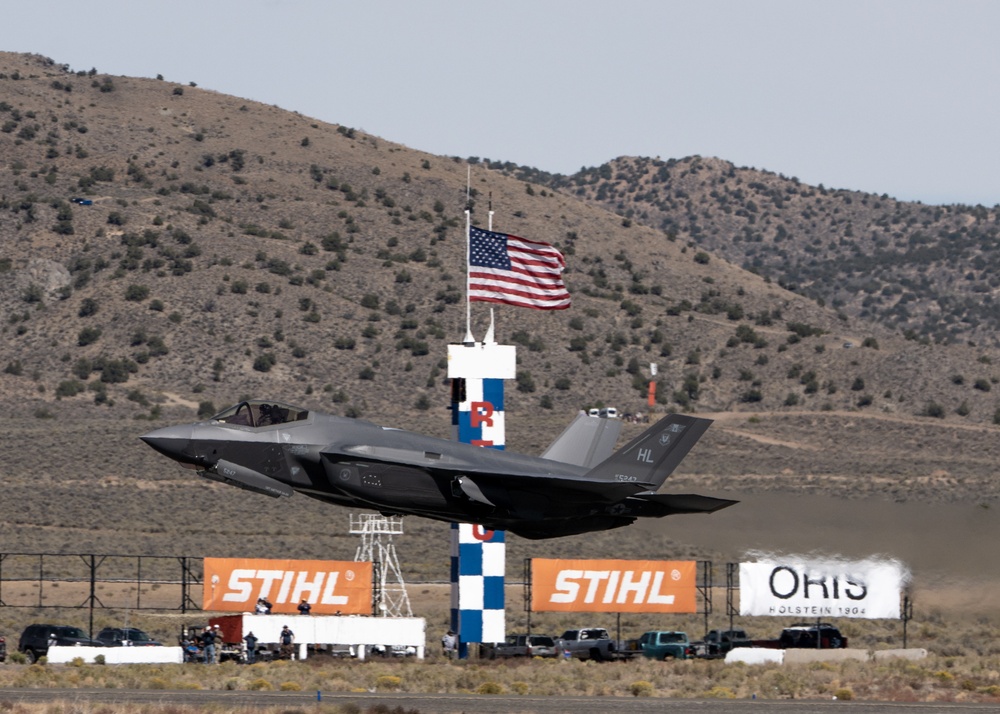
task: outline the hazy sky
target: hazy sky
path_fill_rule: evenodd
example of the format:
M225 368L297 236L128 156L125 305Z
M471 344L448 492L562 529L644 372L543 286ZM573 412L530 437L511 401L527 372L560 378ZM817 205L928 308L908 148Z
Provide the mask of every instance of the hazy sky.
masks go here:
M326 121L346 125L434 154L503 160L566 174L625 155L676 158L699 154L792 176L810 184L861 190L929 203L1000 204L1000 3L986 0L690 0L503 0L497 3L474 0L58 0L24 1L5 6L0 27L0 50L40 53L77 70L94 68L110 74L164 78L268 103Z

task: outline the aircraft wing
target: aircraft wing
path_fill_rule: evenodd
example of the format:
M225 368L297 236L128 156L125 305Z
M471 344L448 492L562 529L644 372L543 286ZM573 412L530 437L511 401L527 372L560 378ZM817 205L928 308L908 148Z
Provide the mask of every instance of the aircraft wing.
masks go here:
M711 513L736 504L737 501L693 494L675 494L641 493L625 499L625 505L637 510L638 514L647 517L660 517L676 514Z

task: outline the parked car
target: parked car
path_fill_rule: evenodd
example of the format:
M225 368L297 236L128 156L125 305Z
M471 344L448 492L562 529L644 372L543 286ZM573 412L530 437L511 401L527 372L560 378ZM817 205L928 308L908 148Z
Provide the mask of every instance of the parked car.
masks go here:
M751 640L751 646L775 649L807 648L816 649L829 649L848 648L848 639L842 635L837 627L824 623L819 624L801 623L783 629L779 638L774 640Z
M727 630L712 630L707 633L703 641L693 643L697 657L706 658L723 658L732 649L751 646L752 642L744 629L729 629Z
M604 628L586 628L575 630L566 630L556 641L557 651L567 658L601 661L609 661L618 658L618 645Z
M482 644L481 656L490 659L501 657L555 657L559 654L554 640L551 636L539 635L508 635L504 643Z
M641 652L645 657L658 660L689 659L694 655L694 650L686 633L677 631L650 631L643 634L636 642L634 646L630 645L629 649Z
M106 646L161 646L160 642L153 640L145 631L135 628L116 628L106 627L99 632L96 638Z
M72 626L44 624L31 624L23 631L18 642L18 650L25 655L29 663L34 663L40 657L47 655L50 646L104 646L101 641L92 639L80 628Z

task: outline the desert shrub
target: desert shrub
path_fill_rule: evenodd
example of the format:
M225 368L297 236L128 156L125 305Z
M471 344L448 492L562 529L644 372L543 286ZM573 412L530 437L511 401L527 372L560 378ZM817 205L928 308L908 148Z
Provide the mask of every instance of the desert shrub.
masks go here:
M78 313L79 318L92 316L98 312L99 306L98 302L92 298L85 298L81 303Z
M263 678L257 678L248 683L247 688L252 691L272 691L274 688L272 684L267 680Z
M275 355L272 353L265 353L260 355L254 360L253 367L254 370L260 372L269 372L271 368L275 365L277 361Z
M650 697L654 692L654 687L650 682L641 680L631 683L628 688L628 689L631 694L636 697Z
M78 345L82 347L89 345L95 342L100 338L102 331L100 327L88 327L81 330L78 335Z
M399 689L402 683L401 677L393 675L381 675L376 679L375 684L376 688L381 689L388 689L390 690Z
M147 298L150 292L148 286L137 284L131 284L126 288L125 295L125 299L129 301L141 302Z
M212 401L201 401L199 404L197 415L201 419L205 419L211 417L216 413L216 409Z
M496 695L504 693L504 688L502 684L491 681L481 683L476 691L478 694L485 695Z
M280 691L302 691L302 685L297 682L291 681L286 681L281 683L279 687Z
M823 329L811 326L805 323L793 322L788 322L786 326L788 330L802 338L813 336L819 336L825 333Z
M64 380L59 383L56 389L56 398L68 397L72 397L85 391L86 387L83 383L77 380Z
M929 401L920 415L935 418L944 418L945 414L944 408L939 404L933 401Z
M22 300L25 302L30 304L42 302L44 295L42 288L33 283L26 288L22 294Z
M705 692L703 696L706 698L731 699L736 699L736 694L732 689L725 686L717 685Z

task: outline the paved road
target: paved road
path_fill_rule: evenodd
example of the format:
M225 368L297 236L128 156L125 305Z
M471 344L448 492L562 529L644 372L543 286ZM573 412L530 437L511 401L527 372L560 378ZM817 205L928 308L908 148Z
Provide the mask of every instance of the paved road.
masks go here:
M699 714L743 714L747 712L768 712L832 714L835 710L852 714L960 714L997 711L997 705L935 703L925 704L874 702L799 700L708 700L606 697L547 697L466 695L454 694L326 693L321 696L324 703L355 703L365 710L378 704L424 714L641 714L647 712L695 712ZM0 709L7 702L46 702L61 701L112 704L137 703L157 703L192 706L211 706L215 712L221 707L304 707L317 701L316 693L185 690L180 691L103 689L0 689Z

